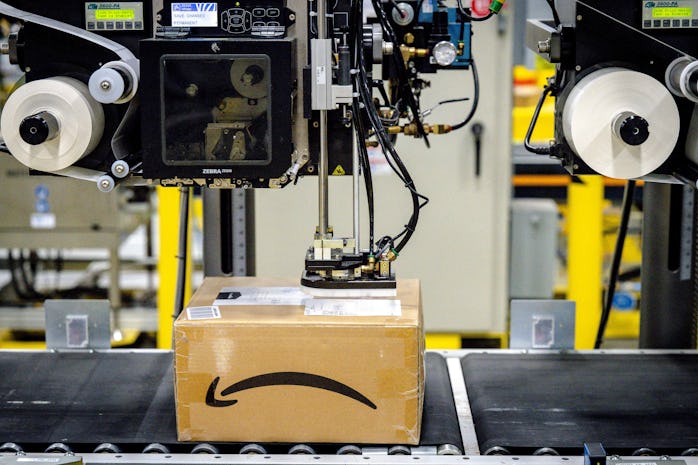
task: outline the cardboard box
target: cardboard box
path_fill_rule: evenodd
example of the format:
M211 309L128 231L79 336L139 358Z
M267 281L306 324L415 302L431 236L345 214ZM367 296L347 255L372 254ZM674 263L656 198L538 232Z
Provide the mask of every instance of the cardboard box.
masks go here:
M417 280L399 281L397 298L339 302L314 299L310 302L279 305L275 297L255 294L254 288L298 287L298 282L255 278L207 278L175 323L175 355L177 427L179 441L302 442L396 444L419 444L424 389L423 342L420 286ZM367 312L395 313L396 299L399 303L399 316L363 316ZM255 305L242 304L251 297ZM269 300L276 304L258 305Z

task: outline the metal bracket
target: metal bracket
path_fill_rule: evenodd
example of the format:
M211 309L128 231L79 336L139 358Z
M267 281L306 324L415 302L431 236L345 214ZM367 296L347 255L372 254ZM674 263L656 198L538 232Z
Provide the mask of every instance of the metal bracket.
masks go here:
M111 345L111 308L109 300L49 300L45 300L45 312L46 344L48 350L96 350L109 349Z

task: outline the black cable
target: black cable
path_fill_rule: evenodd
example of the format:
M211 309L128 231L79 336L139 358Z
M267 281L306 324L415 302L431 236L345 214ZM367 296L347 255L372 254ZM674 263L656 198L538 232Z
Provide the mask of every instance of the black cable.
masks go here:
M358 97L354 97L352 104L354 111L354 129L359 156L359 160L366 191L369 221L369 252L373 252L375 232L375 206L371 167L366 144L366 133L363 122L363 113ZM350 50L353 70L358 68L358 54L363 52L362 48L358 47L357 44L361 42L363 31L357 28L358 21L351 21L350 26L350 43L356 45ZM358 74L353 74L354 87L358 88ZM362 14L355 6L352 11L353 15Z
M41 293L37 291L34 285L35 281L36 265L30 264L30 272L32 273L31 278L27 272L27 265L23 250L20 249L19 254L19 267L18 267L21 279L24 286L30 297L36 299L45 299L46 297ZM31 251L30 254L31 257Z
M360 113L360 106L358 98L355 98L353 105L355 109L355 133L359 154L359 159L366 189L368 207L369 223L369 247L371 254L373 251L375 232L374 199L374 195L370 162L366 146L365 133L361 114Z
M14 251L12 249L8 249L8 265L11 276L11 283L13 290L17 296L21 299L27 300L31 300L31 297L21 287L17 273L17 265L15 261L14 255Z
M462 0L457 0L457 4L458 10L462 16L473 22L480 22L485 21L491 18L494 14L490 9L489 13L483 17L474 17L464 8L462 4Z
M466 101L471 99L467 97L463 97L465 98L460 98L444 100L438 102L437 106L443 105L445 104L456 103Z
M31 273L31 283L33 287L36 277L38 270L39 259L38 255L35 250L29 250L29 269Z
M184 306L186 277L187 257L188 228L189 224L189 187L180 187L180 194L179 228L178 243L178 254L177 256L178 262L176 288L174 308L174 317L178 317Z
M359 75L357 81L359 93L366 109L366 113L373 128L386 158L390 156L395 164L394 169L411 194L413 206L412 214L404 230L392 239L401 238L399 243L395 245L395 251L399 253L409 241L414 232L418 222L420 209L428 203L428 199L416 191L413 180L386 133L372 99L371 91L367 85L368 79L365 62L362 51L362 44L356 37L355 42L357 53ZM360 2L357 1L355 21L357 30L361 29L363 25Z
M479 103L480 86L479 81L479 74L477 68L476 63L473 57L471 56L472 61L471 64L471 70L473 78L473 86L474 90L473 101L470 111L464 120L461 122L452 126L452 130L457 130L465 126L471 121L475 114L477 110Z
M524 141L524 147L531 153L542 155L551 155L551 147L532 146L531 142L531 138L543 105L547 97L552 91L552 86L545 86L545 87L539 98L527 131Z
M60 249L56 249L56 256L54 260L54 267L55 273L54 284L54 288L57 292L60 287L60 279L61 273L64 268L64 261L62 253Z
M627 234L630 215L632 207L636 182L633 180L628 180L625 187L623 196L621 217L610 272L608 287L600 321L596 337L594 348L599 349L603 341L605 331L612 307L616 284L618 279L620 266L625 240Z
M418 193L415 188L408 171L402 162L381 123L381 120L373 103L371 92L365 82L368 82L365 62L362 55L360 55L358 67L360 76L364 76L364 79L359 79L359 89L362 96L371 103L367 107L367 114L376 134L378 135L378 140L385 156L386 160L391 168L412 194L424 202L418 207L421 208L428 203L428 198ZM412 229L412 225L408 225L406 230L395 237L401 237L406 234L407 230ZM388 24L389 34L393 35L391 26ZM362 28L362 23L360 20L358 27ZM357 17L361 17L360 13Z
M399 13L401 18L405 18L406 14L406 13L401 10L395 0L389 0L389 2L393 7L394 9L398 10Z
M393 237L387 236L383 236L377 243L377 251L380 255L380 253L384 253L389 250L395 249L395 242Z
M393 53L391 56L393 60L397 74L399 88L402 92L402 96L406 99L408 107L412 110L414 121L417 127L418 134L424 139L425 145L429 148L430 144L422 122L420 117L421 113L416 99L410 85L409 79L403 58L401 53ZM381 4L380 0L372 0L373 6L380 23L389 40L394 44L399 44L397 37L388 18Z
M42 300L51 297L38 292L33 285L33 279L30 279L27 273L25 257L23 251L19 249L16 259L14 255L14 250L8 249L8 264L11 275L11 283L14 293L21 299L30 301L37 300Z
M558 12L555 5L554 0L546 0L546 1L550 8L552 12L554 22L555 26L559 26L561 23Z
M426 116L430 114L440 106L443 105L455 103L458 103L470 100L470 98L466 97L462 98L460 98L444 100L440 101L435 105L429 109L424 112L423 112L422 116Z

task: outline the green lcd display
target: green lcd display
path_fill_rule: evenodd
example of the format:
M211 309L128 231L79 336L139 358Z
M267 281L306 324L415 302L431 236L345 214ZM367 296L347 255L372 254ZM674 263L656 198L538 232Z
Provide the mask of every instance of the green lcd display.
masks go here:
M652 17L657 19L670 18L676 18L689 17L689 18L693 16L693 8L687 7L662 7L658 8L654 8L652 11Z

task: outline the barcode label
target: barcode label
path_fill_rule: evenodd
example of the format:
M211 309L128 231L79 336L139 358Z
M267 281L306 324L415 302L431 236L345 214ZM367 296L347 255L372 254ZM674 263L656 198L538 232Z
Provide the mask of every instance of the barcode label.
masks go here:
M190 307L186 309L188 318L190 320L218 319L221 318L220 310L218 306L203 306L201 307Z

